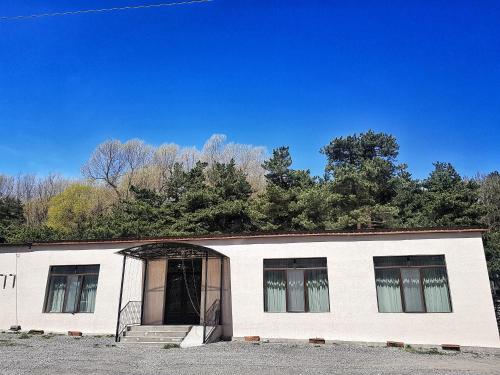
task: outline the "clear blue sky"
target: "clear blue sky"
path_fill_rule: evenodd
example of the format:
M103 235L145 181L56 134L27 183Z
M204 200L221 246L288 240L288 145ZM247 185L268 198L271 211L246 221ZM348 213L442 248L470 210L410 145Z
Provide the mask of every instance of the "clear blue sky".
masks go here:
M166 8L0 22L0 173L35 172L41 174L53 171L78 177L80 167L97 143L110 138L126 139L139 137L153 144L168 142L200 146L212 133L225 133L232 141L267 146L269 150L280 145L290 145L296 168L310 168L314 173L321 174L326 160L317 151L334 137L372 129L395 134L401 146L400 160L409 164L411 172L417 177L425 177L435 160L452 162L462 174L468 175L500 169L500 1L435 1L403 2L214 0L210 3ZM1 0L0 15L10 15L150 3L156 0Z

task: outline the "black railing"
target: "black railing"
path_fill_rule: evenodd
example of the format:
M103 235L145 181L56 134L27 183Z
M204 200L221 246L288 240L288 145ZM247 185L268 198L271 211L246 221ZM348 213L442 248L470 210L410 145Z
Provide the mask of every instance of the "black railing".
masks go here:
M494 305L497 322L497 325L500 333L500 296L496 297L494 297L493 302L494 300Z
M118 341L120 336L127 327L134 325L141 325L141 305L142 305L141 301L129 301L120 311L118 317L118 322L115 340Z
M205 313L204 328L204 334L203 343L206 343L210 338L210 337L215 331L220 323L220 312L221 308L219 299L216 299L208 309ZM207 327L209 327L209 331L207 331Z

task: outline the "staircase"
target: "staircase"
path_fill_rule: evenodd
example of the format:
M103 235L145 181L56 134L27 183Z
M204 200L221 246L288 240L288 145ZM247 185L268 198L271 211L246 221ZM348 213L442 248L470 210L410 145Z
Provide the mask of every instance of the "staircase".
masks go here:
M189 332L192 326L188 325L165 325L157 326L140 325L127 327L120 338L120 342L125 343L150 344L162 345L167 344L175 344L180 345L180 344Z

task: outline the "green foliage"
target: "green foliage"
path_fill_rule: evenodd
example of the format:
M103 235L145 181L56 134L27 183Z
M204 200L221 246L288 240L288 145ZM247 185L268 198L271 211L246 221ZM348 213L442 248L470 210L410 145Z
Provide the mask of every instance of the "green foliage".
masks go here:
M370 130L366 133L345 137L335 138L320 151L327 156L326 172L331 178L332 191L340 196L339 203L342 211L337 219L336 227L358 227L389 226L396 221L397 209L391 202L397 194L398 182L400 175L405 173L406 166L395 163L399 150L399 146L393 136L383 133L376 133Z
M92 221L93 217L94 199L96 192L93 187L77 184L71 185L61 193L55 196L50 200L48 212L47 225L51 229L65 233L69 235L74 234L78 236L83 233Z
M11 231L17 226L21 225L23 221L23 210L21 202L15 199L8 197L0 198L0 243L5 242L9 236Z
M292 160L287 147L279 147L273 151L272 157L262 165L266 172L267 187L264 193L258 197L252 202L251 213L252 219L258 229L264 231L279 231L315 229L321 227L324 222L314 220L319 217L317 204L311 196L311 189L317 189L316 181L311 176L309 170L295 170L291 169ZM306 208L307 202L314 203ZM328 212L323 205L324 213Z
M447 163L436 162L434 164L435 168L427 179L423 181L422 185L425 191L423 198L423 207L424 213L428 220L430 225L435 226L472 226L480 224L481 208L478 201L478 192L479 186L475 180L465 181L461 177L451 164Z

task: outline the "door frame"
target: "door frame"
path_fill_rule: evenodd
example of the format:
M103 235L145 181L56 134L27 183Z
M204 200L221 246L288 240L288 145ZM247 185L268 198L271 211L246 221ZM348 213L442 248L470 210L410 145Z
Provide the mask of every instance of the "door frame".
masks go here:
M163 317L162 321L163 325L197 325L190 323L174 323L168 322L168 316L167 307L169 299L167 298L168 290L169 263L172 261L181 262L182 260L186 261L187 260L200 263L199 276L199 297L198 295L199 303L199 309L201 314L202 289L203 279L202 281L203 271L203 258L186 258L182 259L167 259L165 267L165 280L164 289L163 312ZM190 303L189 298L186 293L190 293L184 289L186 289L184 284L182 295L185 300L184 303ZM201 318L198 313L198 325L201 321ZM184 275L181 276L184 277Z

